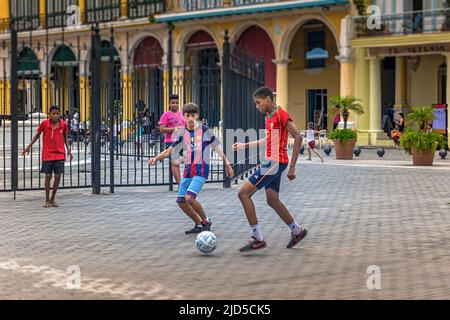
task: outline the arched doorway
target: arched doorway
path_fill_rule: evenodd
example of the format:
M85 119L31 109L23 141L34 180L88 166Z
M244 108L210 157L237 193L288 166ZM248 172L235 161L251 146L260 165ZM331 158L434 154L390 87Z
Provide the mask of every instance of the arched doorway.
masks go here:
M272 42L265 30L258 26L251 26L244 31L240 36L236 44L236 48L254 56L257 62L264 60L265 84L276 91L276 65L272 62L275 58L275 50Z
M157 127L158 122L164 111L164 96L163 73L162 64L163 50L161 44L156 38L150 36L143 39L135 49L133 57L132 93L132 97L133 118L138 121L138 126L142 126L144 133L149 133Z
M219 51L215 42L211 35L204 31L198 31L191 36L187 42L185 47L184 82L184 102L194 102L200 107L200 115L199 119L203 121L211 127L218 127L221 117L220 102L221 104L221 69L219 65L220 61Z
M301 128L306 128L307 122L313 122L316 128L328 130L332 127L332 116L328 117L327 107L329 101L332 96L339 95L340 89L340 67L339 63L335 58L338 54L337 41L333 33L325 23L319 20L312 19L299 26L292 39L290 44L289 55L290 62L288 68L289 98L289 111L294 120Z
M68 113L72 116L75 112L79 112L78 108L79 104L79 70L77 60L72 50L66 45L61 45L56 50L51 61L50 76L49 78L50 82L50 105L56 105L60 107L62 116Z
M18 69L19 91L19 114L28 114L40 111L42 111L41 100L41 96L40 63L32 49L26 47L20 52L18 60Z

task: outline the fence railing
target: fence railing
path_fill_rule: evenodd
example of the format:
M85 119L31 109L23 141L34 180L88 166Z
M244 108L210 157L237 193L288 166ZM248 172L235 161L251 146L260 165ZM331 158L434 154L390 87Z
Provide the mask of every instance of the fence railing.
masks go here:
M380 25L376 24L377 20L376 16L372 16L354 17L354 34L356 38L377 36L394 35L420 34L427 33L434 33L446 31L450 31L450 9L441 9L437 10L431 10L415 11L393 14L380 15Z
M266 3L272 3L286 1L288 0L166 0L166 13L187 12L205 10L218 9L230 7L235 7L251 5L256 5Z
M165 9L165 0L129 0L128 5L128 17L131 19L136 18L149 17L153 15L163 13Z

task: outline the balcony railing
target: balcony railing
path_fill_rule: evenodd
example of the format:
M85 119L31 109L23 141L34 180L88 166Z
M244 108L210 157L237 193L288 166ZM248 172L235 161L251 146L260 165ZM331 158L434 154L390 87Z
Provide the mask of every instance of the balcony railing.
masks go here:
M379 26L376 25L376 17L367 16L354 18L354 30L356 38L376 36L395 35L420 34L427 33L435 33L445 31L450 31L450 9L441 9L439 10L416 11L393 14L382 15Z
M14 21L16 30L20 31L33 30L39 27L40 20L39 16L40 14L40 10L39 1L33 0L10 0L11 7L11 11Z
M87 0L86 3L86 19L87 23L104 22L116 20L121 17L121 0Z
M70 14L80 14L79 12L75 12L75 7L70 6L78 6L79 0L46 0L46 26L50 28L57 27L67 26L67 21Z
M135 18L149 17L156 14L160 14L164 12L165 8L165 0L129 0L128 5L128 17L132 19Z
M167 0L166 11L167 13L184 12L189 12L202 10L217 9L230 7L234 7L267 3L273 3L285 1L289 0Z

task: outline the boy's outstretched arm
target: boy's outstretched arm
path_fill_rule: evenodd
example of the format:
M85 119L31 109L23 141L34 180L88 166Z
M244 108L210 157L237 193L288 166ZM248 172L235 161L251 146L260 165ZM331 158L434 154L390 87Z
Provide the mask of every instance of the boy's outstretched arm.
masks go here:
M168 158L171 154L174 148L171 146L169 147L157 156L148 160L148 164L152 166L156 164L159 161L163 159Z
M234 151L238 151L240 149L247 148L251 148L256 147L260 145L263 145L266 141L266 139L264 138L262 139L246 143L237 143L233 144L233 149Z
M39 138L41 134L41 132L38 132L33 138L29 145L25 148L23 150L21 154L21 156L23 156L28 155L30 151L32 146Z
M293 152L287 176L288 176L289 180L294 180L296 177L296 172L295 174L297 160L299 155L302 142L301 135L298 129L293 121L288 121L286 125L286 128L291 136L294 138L294 143Z

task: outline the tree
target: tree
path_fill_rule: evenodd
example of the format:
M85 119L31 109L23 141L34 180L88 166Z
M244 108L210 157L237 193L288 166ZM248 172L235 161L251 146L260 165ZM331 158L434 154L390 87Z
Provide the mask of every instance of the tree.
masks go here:
M343 97L339 96L335 96L330 100L329 105L330 110L334 115L339 111L342 115L344 123L344 130L347 129L347 124L350 113L350 111L354 112L358 115L362 115L364 112L364 107L358 102L361 101L352 96L345 96Z

